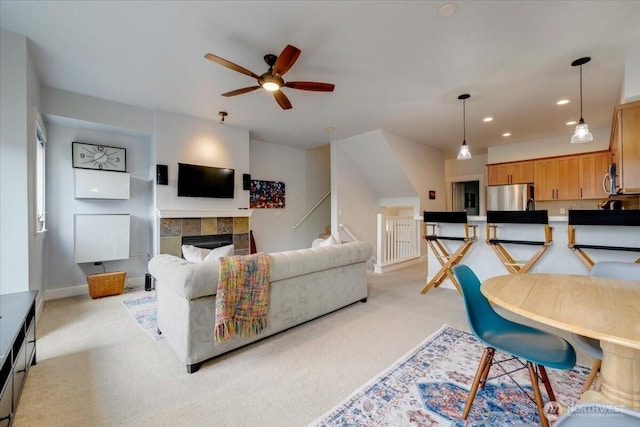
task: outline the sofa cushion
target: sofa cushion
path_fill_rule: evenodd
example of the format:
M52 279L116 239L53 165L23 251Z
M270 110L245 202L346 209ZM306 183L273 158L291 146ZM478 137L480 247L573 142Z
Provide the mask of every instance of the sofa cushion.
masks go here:
M194 263L198 263L203 261L210 252L210 250L202 248L197 247L192 245L182 245L182 254L184 259L189 262Z
M212 249L209 253L204 260L204 262L218 262L219 258L230 256L234 255L234 245L232 244Z
M234 254L234 244L223 246L211 250L211 249L200 248L192 245L182 245L182 251L184 259L192 263L197 263L212 260L216 262L220 257L230 256Z

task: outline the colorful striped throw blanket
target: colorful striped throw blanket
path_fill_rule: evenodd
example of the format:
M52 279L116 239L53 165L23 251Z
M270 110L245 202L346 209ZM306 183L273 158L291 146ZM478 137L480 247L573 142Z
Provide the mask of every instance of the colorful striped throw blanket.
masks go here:
M271 269L271 258L267 255L261 253L252 255L224 257L220 259L220 267L216 298L215 343L225 342L235 335L245 337L257 335L268 326L269 290L269 281Z

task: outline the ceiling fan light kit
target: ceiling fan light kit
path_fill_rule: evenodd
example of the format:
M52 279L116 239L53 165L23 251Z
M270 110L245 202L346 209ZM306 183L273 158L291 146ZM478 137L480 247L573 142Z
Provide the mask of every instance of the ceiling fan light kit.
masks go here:
M269 67L268 71L260 75L227 60L209 53L205 55L205 58L232 70L254 78L257 80L258 85L238 89L228 92L222 94L222 96L229 97L238 95L253 91L262 88L272 93L276 101L283 110L291 109L292 105L288 98L280 89L286 87L294 89L318 92L333 92L335 85L328 83L299 81L297 82L285 82L282 77L295 63L301 52L300 49L288 44L283 50L279 56L268 54L263 57Z
M458 99L463 101L463 142L459 150L457 157L458 160L465 160L471 158L471 154L468 146L466 140L466 110L465 101L470 98L470 94L463 94L458 97Z
M577 59L570 64L573 66L580 66L580 118L579 122L571 139L571 143L584 143L593 141L593 136L583 118L582 87L582 65L587 63L592 59L589 57L584 57Z

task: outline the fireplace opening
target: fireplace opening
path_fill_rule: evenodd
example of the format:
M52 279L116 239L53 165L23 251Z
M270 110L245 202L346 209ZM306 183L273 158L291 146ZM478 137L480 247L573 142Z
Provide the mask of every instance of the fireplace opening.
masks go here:
M192 245L200 248L209 249L213 249L224 246L229 245L233 243L233 234L219 234L215 235L187 236L182 236L182 245Z

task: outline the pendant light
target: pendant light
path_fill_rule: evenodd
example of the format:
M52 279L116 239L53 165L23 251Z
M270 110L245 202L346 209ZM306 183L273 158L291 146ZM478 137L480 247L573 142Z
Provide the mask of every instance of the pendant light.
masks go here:
M589 132L588 126L585 122L582 116L582 65L587 63L592 59L589 57L585 57L574 60L571 64L573 66L580 66L580 119L578 124L576 127L575 132L571 139L571 143L582 143L589 142L593 141L593 136L591 132Z
M468 146L466 140L466 110L465 103L466 99L470 98L470 94L463 94L458 97L458 99L463 101L463 142L459 150L457 157L458 160L465 160L471 158L471 154Z

